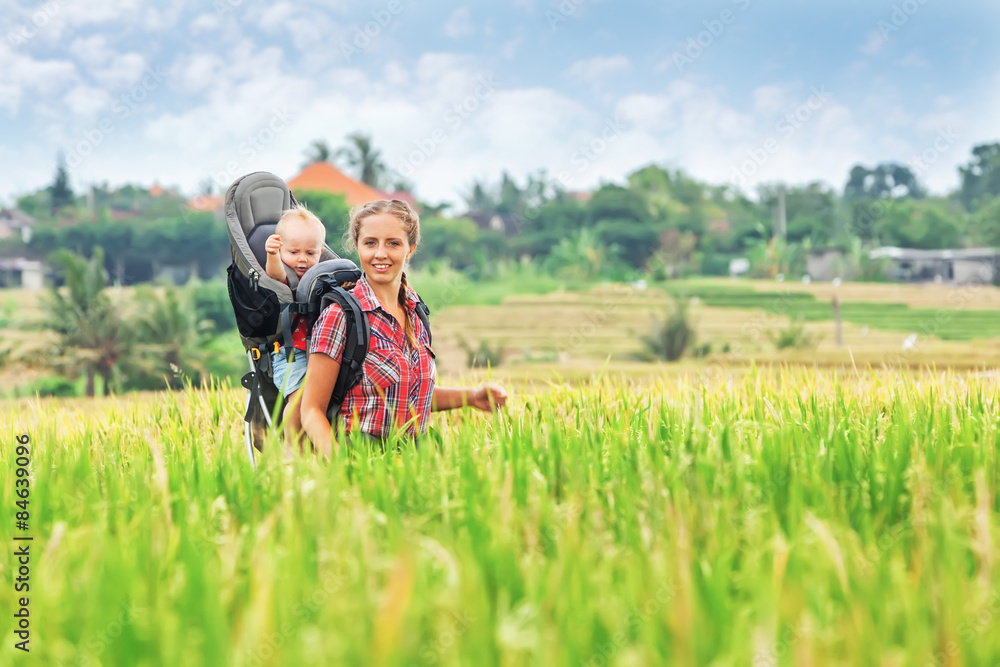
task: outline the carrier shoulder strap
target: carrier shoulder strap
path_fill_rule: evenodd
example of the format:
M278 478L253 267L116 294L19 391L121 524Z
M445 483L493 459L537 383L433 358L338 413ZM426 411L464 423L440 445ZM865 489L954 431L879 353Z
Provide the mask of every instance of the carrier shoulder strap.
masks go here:
M370 336L370 324L357 298L343 287L337 286L324 295L321 305L321 310L334 303L340 307L344 315L346 328L344 348L339 372L328 407L328 415L331 415L331 421L339 413L339 409L348 391L357 385L362 379L364 361L368 351Z
M432 346L432 335L429 317L429 309L423 301L418 298L415 308L417 316L423 324L428 336L428 344Z
M286 361L291 361L291 357L293 348L293 329L298 326L298 321L300 316L309 305L293 302L284 305L281 310L281 329L283 345L285 351Z

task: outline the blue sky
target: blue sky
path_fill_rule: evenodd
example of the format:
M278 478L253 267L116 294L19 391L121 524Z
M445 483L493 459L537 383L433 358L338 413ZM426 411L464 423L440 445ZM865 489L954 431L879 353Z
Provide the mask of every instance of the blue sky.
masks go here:
M223 187L241 174L262 168L290 179L298 171L310 141L323 138L336 147L353 131L369 132L389 163L416 184L416 194L428 200L456 199L475 178L496 180L504 169L519 178L543 168L572 190L623 179L630 171L652 162L679 167L710 183L733 183L750 192L761 182L822 180L840 189L852 164L893 160L912 164L930 190L942 193L958 185L957 166L966 162L973 145L1000 140L1000 46L992 33L1000 23L1000 2L939 0L807 2L798 0L722 0L680 3L596 0L525 0L465 5L415 0L274 2L238 1L51 0L41 4L0 1L0 202L51 182L58 149L68 152L73 186L156 182L192 193L208 178Z

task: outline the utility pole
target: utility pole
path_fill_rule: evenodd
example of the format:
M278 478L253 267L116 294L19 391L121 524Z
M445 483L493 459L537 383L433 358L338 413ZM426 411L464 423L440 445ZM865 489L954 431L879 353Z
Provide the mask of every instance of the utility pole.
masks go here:
M786 193L785 186L783 183L778 185L778 198L776 207L773 212L773 235L779 238L784 242L786 239L786 208L785 199Z

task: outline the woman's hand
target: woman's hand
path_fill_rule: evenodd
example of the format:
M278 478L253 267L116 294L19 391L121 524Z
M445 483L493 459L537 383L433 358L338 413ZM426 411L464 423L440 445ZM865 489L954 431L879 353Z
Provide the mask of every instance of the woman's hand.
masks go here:
M499 386L493 383L487 383L479 387L470 394L470 405L484 412L495 412L506 405L508 396L506 390Z

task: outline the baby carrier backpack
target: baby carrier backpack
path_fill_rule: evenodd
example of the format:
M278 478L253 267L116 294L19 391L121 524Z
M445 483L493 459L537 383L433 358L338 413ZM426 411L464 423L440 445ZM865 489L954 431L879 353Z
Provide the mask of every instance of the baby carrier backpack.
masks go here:
M247 355L249 370L240 381L247 392L244 417L244 433L249 460L255 468L254 448L261 452L267 426L272 426L272 414L282 415L284 397L274 382L270 353L284 346L291 355L291 337L300 317L306 318L308 335L324 309L333 303L338 304L344 313L347 331L341 367L326 413L332 424L337 417L345 394L361 381L370 335L369 323L357 299L350 291L362 274L354 262L339 257L325 244L319 262L299 279L294 270L286 266L287 285L266 274L266 240L272 234L283 212L296 206L297 202L282 179L268 172L254 172L236 180L226 193L225 213L233 260L228 269L228 289L239 333ZM416 311L429 333L429 310L419 301Z

